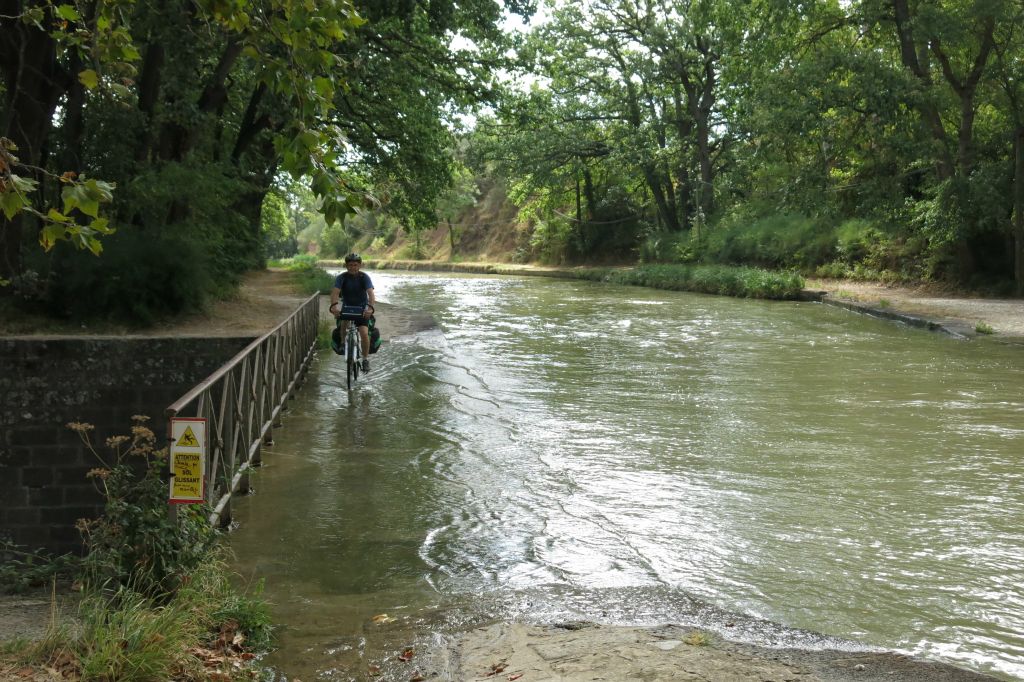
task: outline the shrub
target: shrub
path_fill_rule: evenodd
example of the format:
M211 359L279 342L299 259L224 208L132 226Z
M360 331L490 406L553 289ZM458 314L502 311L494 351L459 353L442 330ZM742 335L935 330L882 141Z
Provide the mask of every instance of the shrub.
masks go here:
M201 622L185 609L158 606L148 597L123 584L111 595L93 592L85 597L80 605L77 618L81 631L73 645L83 680L167 680L171 671L189 664L188 648L198 643L203 630Z
M695 262L700 256L700 245L693 237L691 232L674 233L659 231L651 234L642 242L639 248L639 262L644 263L672 262L685 263Z
M805 269L810 269L829 260L834 252L835 238L830 227L826 222L799 215L771 215L744 222L736 218L726 219L718 228L709 231L702 258L706 261L731 264L749 264L775 268L795 267Z
M268 606L261 596L262 584L248 594L234 586L225 550L219 548L212 550L175 593L158 600L139 592L131 582L109 589L87 589L73 615L73 625L56 617L42 640L13 647L7 652L23 664L34 664L61 671L65 677L87 680L145 680L252 679L243 666L256 657L250 650L266 650L271 643L272 631Z
M625 271L600 268L589 268L577 271L575 276L586 279L667 289L755 298L782 299L797 299L804 286L804 279L794 272L772 272L755 268L722 266L642 265Z
M70 577L78 568L78 559L70 554L55 557L49 555L42 549L31 551L22 547L3 540L0 544L0 592L18 594L50 584L54 579Z
M65 244L58 245L50 269L51 275L42 305L51 314L76 320L99 318L113 319L135 325L147 325L159 318L199 308L232 280L228 274L217 275L215 265L201 243L173 233L150 234L143 230L127 229L105 238L103 257L97 258L87 252L77 251Z
M83 563L83 595L71 625L56 614L42 641L9 647L4 653L20 662L59 670L66 677L87 680L233 679L255 655L245 649L268 647L272 632L268 606L261 596L262 583L249 593L234 587L227 554L207 520L206 509L198 504L179 509L176 524L167 517L167 488L161 476L167 451L154 449L155 437L143 417L134 417L130 435L108 438L103 456L96 451L89 436L93 429L89 424L69 423L101 465L88 472L106 498L104 513L99 519L79 522L88 553Z
M136 416L130 434L107 438L108 455L100 455L93 446L89 434L94 429L90 424L72 423L67 426L77 433L101 466L91 469L88 475L105 499L104 512L98 519L80 519L77 526L81 533L88 553L83 561L83 579L92 588L131 585L133 591L153 599L173 593L183 579L200 565L215 543L215 533L207 520L202 505L184 505L174 521L167 512L167 489L162 474L166 466L167 449L155 449L155 435L145 424L147 417Z

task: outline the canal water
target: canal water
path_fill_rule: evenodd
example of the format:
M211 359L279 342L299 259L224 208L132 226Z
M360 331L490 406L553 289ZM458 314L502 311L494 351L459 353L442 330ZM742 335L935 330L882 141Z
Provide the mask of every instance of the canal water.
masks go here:
M238 501L232 542L243 576L265 580L265 594L273 603L281 647L266 660L288 679L356 680L379 671L383 679L408 679L409 667L390 669L396 650L441 651L452 632L499 618L547 622L583 620L622 624L699 623L723 634L774 645L858 646L799 632L802 628L870 646L892 648L1013 679L1024 679L1024 349L985 340L963 342L817 304L764 302L552 279L373 273L379 300L433 314L440 329L392 340L373 360L373 371L348 393L340 357L322 353L254 481L256 494Z

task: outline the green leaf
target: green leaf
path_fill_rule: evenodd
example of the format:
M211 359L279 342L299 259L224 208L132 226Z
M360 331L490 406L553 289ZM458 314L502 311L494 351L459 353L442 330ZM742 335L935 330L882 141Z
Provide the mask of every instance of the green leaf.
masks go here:
M56 7L55 12L59 18L69 21L78 21L82 18L73 5L62 4Z
M130 99L132 95L132 91L127 86L117 83L112 83L110 86L110 90L116 94L119 98L124 99Z
M117 230L113 227L109 227L109 221L105 218L98 218L93 220L89 227L94 231L104 235L108 235L113 233Z
M6 218L10 221L26 204L24 198L16 192L12 191L8 191L0 194L0 210L2 210Z
M334 88L330 79L323 77L316 77L313 81L315 89L320 96L326 99L329 99L333 97Z
M113 200L112 194L116 185L100 180L90 179L84 182L91 196L98 201L102 203L107 203Z
M141 59L141 54L135 45L129 43L121 48L121 58L126 61L137 61Z
M98 189L89 185L97 181L91 180L86 183L81 183L66 187L62 189L63 213L68 216L74 208L91 217L98 217L99 205L103 195Z
M17 191L24 194L35 190L38 184L39 183L35 180L12 174L10 177L13 184Z
M40 234L39 240L45 251L51 250L57 241L66 239L64 224L54 223L45 225ZM51 213L56 212L51 209Z
M82 70L78 75L78 79L87 89L91 90L96 88L98 84L98 75L96 71L91 69Z
M40 30L45 30L42 25L42 22L45 18L45 10L42 6L30 9L22 14L22 21L26 24L33 24Z
M70 218L58 211L54 208L50 208L46 215L46 218L54 222L65 223L69 223L73 222ZM60 229L64 229L62 225Z

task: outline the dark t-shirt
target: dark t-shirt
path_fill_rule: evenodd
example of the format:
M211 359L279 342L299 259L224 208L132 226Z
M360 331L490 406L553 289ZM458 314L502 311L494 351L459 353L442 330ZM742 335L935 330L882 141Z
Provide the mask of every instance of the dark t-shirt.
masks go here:
M364 306L368 305L369 301L367 290L374 288L370 277L364 272L360 272L354 277L347 272L342 272L336 278L333 286L341 291L341 301L343 305L359 305Z

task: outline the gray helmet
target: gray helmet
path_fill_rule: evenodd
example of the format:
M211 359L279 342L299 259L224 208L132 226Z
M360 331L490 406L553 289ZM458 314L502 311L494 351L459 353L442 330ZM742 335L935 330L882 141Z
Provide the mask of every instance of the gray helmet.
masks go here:
M345 256L344 260L346 264L352 262L362 263L362 259L360 255L356 253L350 253Z

